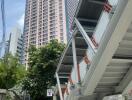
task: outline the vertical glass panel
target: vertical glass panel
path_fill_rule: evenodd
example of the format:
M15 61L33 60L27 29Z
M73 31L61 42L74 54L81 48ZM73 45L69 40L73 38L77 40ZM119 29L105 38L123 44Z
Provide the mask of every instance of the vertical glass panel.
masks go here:
M87 71L87 67L88 65L84 62L86 61L82 60L79 65L80 67L80 74L81 80L82 82L84 78Z
M76 78L77 74L77 71L76 73L74 66L71 73L71 77L73 84L77 83L77 76Z
M93 36L94 36L95 39L97 43L100 43L100 41L105 31L110 19L109 18L109 13L104 11L103 11L97 26Z

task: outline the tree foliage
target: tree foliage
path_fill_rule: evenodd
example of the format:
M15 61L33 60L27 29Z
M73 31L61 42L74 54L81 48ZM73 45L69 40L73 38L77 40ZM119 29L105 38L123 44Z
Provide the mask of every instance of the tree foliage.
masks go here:
M64 44L59 43L55 40L54 40L50 42L50 43L43 47L37 49L33 46L31 46L28 53L29 53L29 72L27 77L23 83L24 85L24 89L28 91L31 96L33 100L48 100L48 98L46 98L46 92L47 88L50 88L55 85L56 81L54 77L55 72L58 61L62 52L64 48Z
M26 72L24 68L19 62L18 58L14 56L11 55L11 54L7 54L1 59L0 60L0 88L3 89L7 89L7 90L13 87L22 80L23 76L24 78L26 74Z

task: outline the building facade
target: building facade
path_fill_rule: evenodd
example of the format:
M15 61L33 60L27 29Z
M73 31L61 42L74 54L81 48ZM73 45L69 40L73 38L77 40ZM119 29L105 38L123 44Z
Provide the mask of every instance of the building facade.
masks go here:
M65 0L26 0L25 20L24 27L24 42L25 40L24 46L25 50L26 52L27 51L30 45L35 45L37 48L45 45L49 42L54 39L57 39L59 42L66 43L67 39L66 36L66 26L65 9ZM26 65L28 61L28 54L25 52L24 57L25 55L25 63Z
M8 46L9 54L10 52L13 56L17 55L18 56L21 63L23 63L23 50L24 52L23 48L24 50L23 45L23 36L21 30L22 29L20 29L16 27L16 28L13 29L10 34L9 41L9 48Z
M67 32L67 39L68 41L71 36L72 32L73 31L71 27L72 27L72 25L74 18L75 14L79 1L80 0L65 0L65 3L66 7L65 5L66 9L65 7L66 11L66 18Z
M4 57L5 54L9 52L9 41L4 42L6 43L0 42L0 58Z

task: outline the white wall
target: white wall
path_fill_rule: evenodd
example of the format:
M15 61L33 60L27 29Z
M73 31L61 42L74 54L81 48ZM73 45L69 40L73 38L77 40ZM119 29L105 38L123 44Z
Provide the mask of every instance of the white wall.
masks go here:
M16 54L17 50L18 40L21 36L21 30L20 29L16 27L17 28L15 28L11 31L10 42L9 52L13 54L14 56Z

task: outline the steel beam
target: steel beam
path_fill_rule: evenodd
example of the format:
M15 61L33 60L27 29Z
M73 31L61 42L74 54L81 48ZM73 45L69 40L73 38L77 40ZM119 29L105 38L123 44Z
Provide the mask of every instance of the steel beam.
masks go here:
M59 76L59 78L68 79L70 77L64 76Z
M99 21L97 20L89 19L79 18L77 19L80 21L90 22L97 23Z
M56 71L56 76L58 87L60 96L60 100L64 100L63 97L61 87L59 77L57 72Z
M99 1L95 0L89 0L88 2L97 4L102 5L104 5L104 2Z
M125 76L122 80L119 85L116 89L116 92L122 92L128 85L132 80L132 66L130 66L130 68L126 75ZM132 87L131 88L132 90Z
M121 59L113 58L111 62L120 63L132 63L132 59Z
M90 45L91 47L92 48L94 52L96 52L96 48L93 44L89 37L82 26L81 25L79 21L75 18L75 22L78 28L85 40L89 47Z
M78 73L77 69L78 71L77 66L77 59L76 50L75 37L72 37L72 48L73 58L73 62L75 70L75 77L77 81L78 83L79 81L77 77L78 77L77 71Z
M80 47L76 47L76 50L85 51L87 49L85 48L81 48L81 45ZM72 48L71 46L70 48Z

